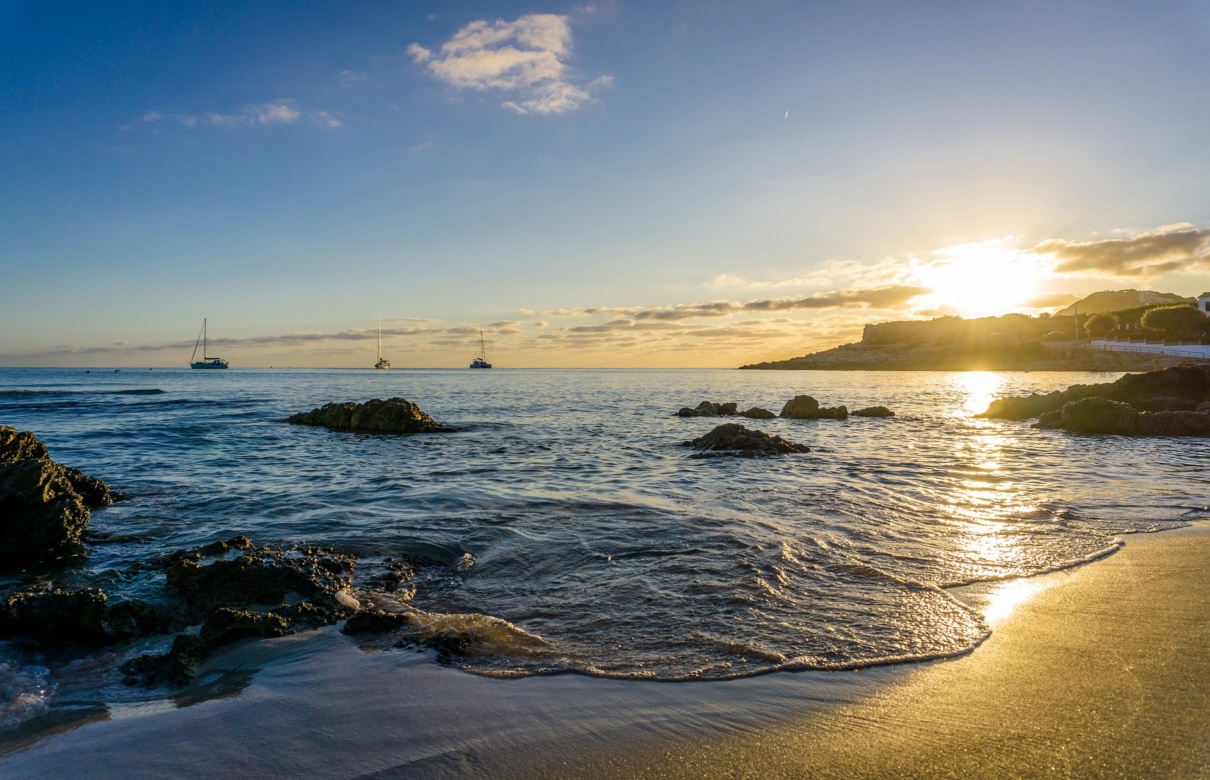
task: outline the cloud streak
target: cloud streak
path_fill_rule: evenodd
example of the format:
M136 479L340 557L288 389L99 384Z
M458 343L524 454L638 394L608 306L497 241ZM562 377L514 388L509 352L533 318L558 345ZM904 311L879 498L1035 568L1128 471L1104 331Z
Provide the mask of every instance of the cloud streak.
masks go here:
M506 98L500 106L520 114L562 114L574 111L593 99L593 94L612 85L612 76L605 75L581 85L572 79L568 62L572 49L571 17L554 14L526 14L513 21L476 20L460 29L436 51L414 42L407 47L408 55L437 80L455 89L499 93Z
M246 105L236 113L203 112L196 114L184 114L154 110L146 112L138 119L122 127L125 132L140 126L157 126L165 124L173 124L192 129L202 127L247 128L294 124L302 120L324 128L336 128L342 125L339 115L329 111L302 108L293 100L280 100L266 103Z
M883 309L893 309L903 307L915 298L932 292L931 288L905 285L891 285L877 288L831 291L803 297L757 299L744 302L726 301L686 304L640 310L632 316L637 320L657 320L672 321L696 318L724 316L742 313L864 308Z
M1059 239L1046 240L1027 250L1034 254L1053 257L1055 261L1054 272L1062 274L1084 274L1090 272L1123 277L1148 277L1176 271L1203 269L1210 265L1210 229L1198 229L1191 226L1179 225L1174 228L1134 234L1126 237L1089 242L1075 242Z

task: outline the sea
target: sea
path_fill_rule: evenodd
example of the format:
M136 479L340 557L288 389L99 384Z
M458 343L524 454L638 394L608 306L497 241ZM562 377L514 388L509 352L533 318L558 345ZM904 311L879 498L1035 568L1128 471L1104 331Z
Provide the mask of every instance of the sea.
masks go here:
M1210 517L1210 441L1075 436L1021 422L976 418L993 398L1115 380L1119 374L1027 372L842 372L705 370L388 370L233 369L228 370L0 369L0 423L36 433L55 460L105 480L124 500L93 513L82 561L0 579L0 586L49 581L59 587L101 586L113 599L153 597L163 589L162 573L145 563L177 551L245 534L258 545L318 545L356 554L364 567L401 555L427 561L406 591L392 596L434 626L455 626L477 638L467 654L450 658L421 648L417 662L507 680L559 674L708 686L739 677L909 663L967 653L990 634L987 614L955 594L962 585L1014 580L1091 562L1116 550L1125 534L1162 531ZM172 637L154 637L93 656L48 657L19 642L0 642L0 743L61 709L118 707L174 695L122 684L121 662L141 652L165 650ZM836 420L738 420L811 448L806 454L756 458L709 456L681 444L731 420L676 417L677 409L707 400L778 409L799 393L813 395L822 405L887 406L895 417ZM287 424L285 417L326 403L404 397L459 432L406 436L351 433ZM376 646L361 652L417 654L416 647Z

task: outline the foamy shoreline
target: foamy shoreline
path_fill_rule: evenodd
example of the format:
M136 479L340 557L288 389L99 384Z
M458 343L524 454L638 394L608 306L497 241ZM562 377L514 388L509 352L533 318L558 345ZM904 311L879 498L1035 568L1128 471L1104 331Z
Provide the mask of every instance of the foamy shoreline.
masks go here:
M243 646L217 657L215 666L252 680L239 695L179 708L168 702L112 708L107 718L47 737L0 761L5 777L163 777L201 770L214 775L272 777L346 777L364 775L424 777L633 776L944 776L997 775L1186 776L1209 772L1210 680L1210 583L1201 566L1210 554L1210 529L1203 524L1186 530L1129 537L1123 551L1090 565L1023 580L1028 591L993 619L993 636L974 651L955 660L845 672L809 672L712 683L649 683L566 676L497 681L434 665L426 656L409 652L365 654L333 629Z

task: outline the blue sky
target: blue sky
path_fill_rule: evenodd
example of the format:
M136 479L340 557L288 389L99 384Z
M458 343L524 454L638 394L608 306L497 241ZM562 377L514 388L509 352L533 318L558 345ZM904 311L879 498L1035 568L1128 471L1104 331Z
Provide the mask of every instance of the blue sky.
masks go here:
M477 351L478 325L485 325L493 362L508 366L723 365L788 357L858 338L862 322L1011 309L1038 313L1097 289L1147 288L1197 295L1210 285L1210 7L1203 3L600 2L593 4L366 2L57 3L0 1L0 365L184 365L203 316L222 355L237 365L373 365L375 316L384 316L385 352L396 366L461 366Z

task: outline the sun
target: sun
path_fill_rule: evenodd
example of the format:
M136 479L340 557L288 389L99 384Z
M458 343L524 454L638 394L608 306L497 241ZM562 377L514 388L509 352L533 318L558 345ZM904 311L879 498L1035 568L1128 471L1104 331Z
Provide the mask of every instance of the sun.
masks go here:
M935 259L922 264L918 271L921 284L934 290L925 300L938 309L967 316L988 316L1004 314L1025 307L1028 301L1040 293L1044 270L1036 256L1005 246L1006 238L991 241L947 247L934 252Z

